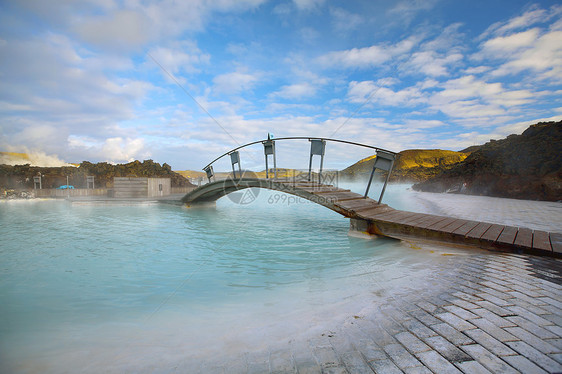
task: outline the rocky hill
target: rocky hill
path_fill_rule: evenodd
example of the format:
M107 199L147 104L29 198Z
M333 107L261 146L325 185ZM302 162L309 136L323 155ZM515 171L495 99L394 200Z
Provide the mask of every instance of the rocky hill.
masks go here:
M60 167L40 167L27 165L0 165L0 189L5 190L11 189L20 190L28 190L33 189L33 177L42 174L42 188L56 188L62 185L66 185L68 175L68 183L76 188L86 188L86 176L95 176L95 186L103 188L113 186L113 177L160 177L171 178L172 187L193 186L188 180L179 174L172 171L170 166L165 163L161 165L150 160L142 161L134 161L126 164L92 163L84 161L77 167L68 166Z
M540 200L558 201L562 200L562 121L556 122L537 123L531 126L520 135L511 135L501 140L492 140L474 151L463 161L427 180L413 186L415 190L434 192L459 192L469 194Z
M435 149L427 150L413 149L400 152L394 166L391 176L391 181L396 182L417 182L425 180L451 168L453 166L464 160L470 153L470 151L463 152ZM376 156L370 156L360 161L341 171L340 177L352 179L363 178L368 177L371 172Z

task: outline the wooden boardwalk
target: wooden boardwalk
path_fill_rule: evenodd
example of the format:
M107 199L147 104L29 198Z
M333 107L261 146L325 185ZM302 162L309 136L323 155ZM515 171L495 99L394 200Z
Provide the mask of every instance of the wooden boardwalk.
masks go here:
M197 203L213 201L235 190L254 187L276 190L299 196L327 207L345 216L363 223L361 230L373 235L380 235L400 239L416 239L476 246L488 249L562 257L562 233L556 233L484 222L397 210L371 199L346 189L311 182L280 180L243 179L236 181L209 183L189 193L182 201L190 206Z

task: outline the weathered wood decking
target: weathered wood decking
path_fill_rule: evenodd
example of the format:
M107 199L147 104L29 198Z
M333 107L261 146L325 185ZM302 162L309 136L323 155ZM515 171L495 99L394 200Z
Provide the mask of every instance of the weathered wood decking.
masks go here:
M376 201L369 198L365 199L361 195L342 189L327 190L312 192L333 199L335 205L347 212L347 217L363 219L369 222L367 229L370 234L375 234L398 238L417 238L463 244L476 245L483 248L505 250L555 256L562 256L562 234L529 229L524 227L516 227L484 222L427 214L396 210L383 204L379 205Z
M384 204L379 205L376 201L346 189L310 182L298 182L282 180L243 179L235 181L214 182L196 189L184 197L183 202L191 205L201 202L213 201L235 190L253 187L272 189L299 196L325 206L349 218L362 222L360 230L373 235L379 235L402 239L417 239L477 246L482 248L562 257L562 234L529 229L524 227L516 227L443 216L396 210Z

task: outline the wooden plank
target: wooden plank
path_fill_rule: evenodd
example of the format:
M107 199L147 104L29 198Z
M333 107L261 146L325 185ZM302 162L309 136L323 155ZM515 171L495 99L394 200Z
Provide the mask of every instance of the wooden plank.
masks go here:
M536 229L533 233L533 249L543 250L548 251L552 251L551 242L550 244L549 233L547 232L541 231Z
M562 252L562 234L558 233L550 233L550 240L553 252L556 253L561 254Z
M467 222L455 230L454 232L452 233L464 236L481 222L473 221L467 221Z
M350 200L338 202L334 203L338 206L344 209L348 209L353 210L356 208L372 206L376 206L377 204L376 202L370 199L357 199L353 200Z
M341 202L349 200L353 200L362 199L362 197L356 194L347 192L334 192L336 193L316 194L312 194L319 198L331 201L334 203Z
M424 223L431 219L435 217L434 215L428 214L417 213L417 217L409 219L408 220L405 224L418 228L420 224Z
M334 187L329 187L321 186L317 187L313 186L295 186L295 188L299 190L303 190L308 192L319 193L327 192L346 191L351 191L349 190L345 190Z
M431 215L427 214L419 213L415 213L415 215L401 222L404 224L406 224L410 226L417 226L418 221L419 222L422 222L428 219L428 217L431 217Z
M440 231L441 228L446 226L457 220L456 218L447 217L445 220L442 220L432 225L427 227L428 229L436 231Z
M518 232L518 227L506 226L500 235L497 240L498 243L503 243L511 245L514 243L516 236Z
M491 223L481 222L475 227L466 234L466 237L480 239L481 237L492 225Z
M498 238L503 230L505 226L502 225L492 224L488 229L481 237L482 240L485 240L495 242Z
M428 228L448 218L449 217L439 216L433 216L430 218L428 218L422 222L417 223L417 227L421 228L423 229Z
M401 224L403 224L403 221L414 215L417 215L418 213L407 212L403 211L399 211L399 214L393 215L389 217L387 216L388 217L379 218L379 220Z
M520 228L518 233L514 242L514 246L515 245L519 247L532 248L532 244L533 234L531 229L525 228Z
M441 229L440 231L447 233L451 233L458 229L460 227L470 221L463 219L458 219L457 221L453 222L446 226L442 228Z
M356 209L354 210L359 216L371 219L375 219L380 215L383 213L386 213L393 210L392 208L385 206L378 206L374 207L370 207L365 209Z

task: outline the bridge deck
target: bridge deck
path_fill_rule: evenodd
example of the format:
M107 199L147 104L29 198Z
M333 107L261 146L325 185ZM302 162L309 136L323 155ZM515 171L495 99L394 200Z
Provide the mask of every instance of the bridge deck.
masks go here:
M420 239L478 246L484 248L515 252L521 252L562 257L562 234L524 228L436 215L417 213L397 210L371 199L346 189L310 182L298 182L283 180L254 180L234 181L235 189L258 187L278 190L300 196L325 206L347 217L367 221L367 233L402 239ZM221 193L216 192L221 183L213 182L218 187L210 188L207 195L215 199L233 189L232 183L226 185ZM184 203L196 203L198 198L205 200L205 195L197 195L196 190L183 198Z

